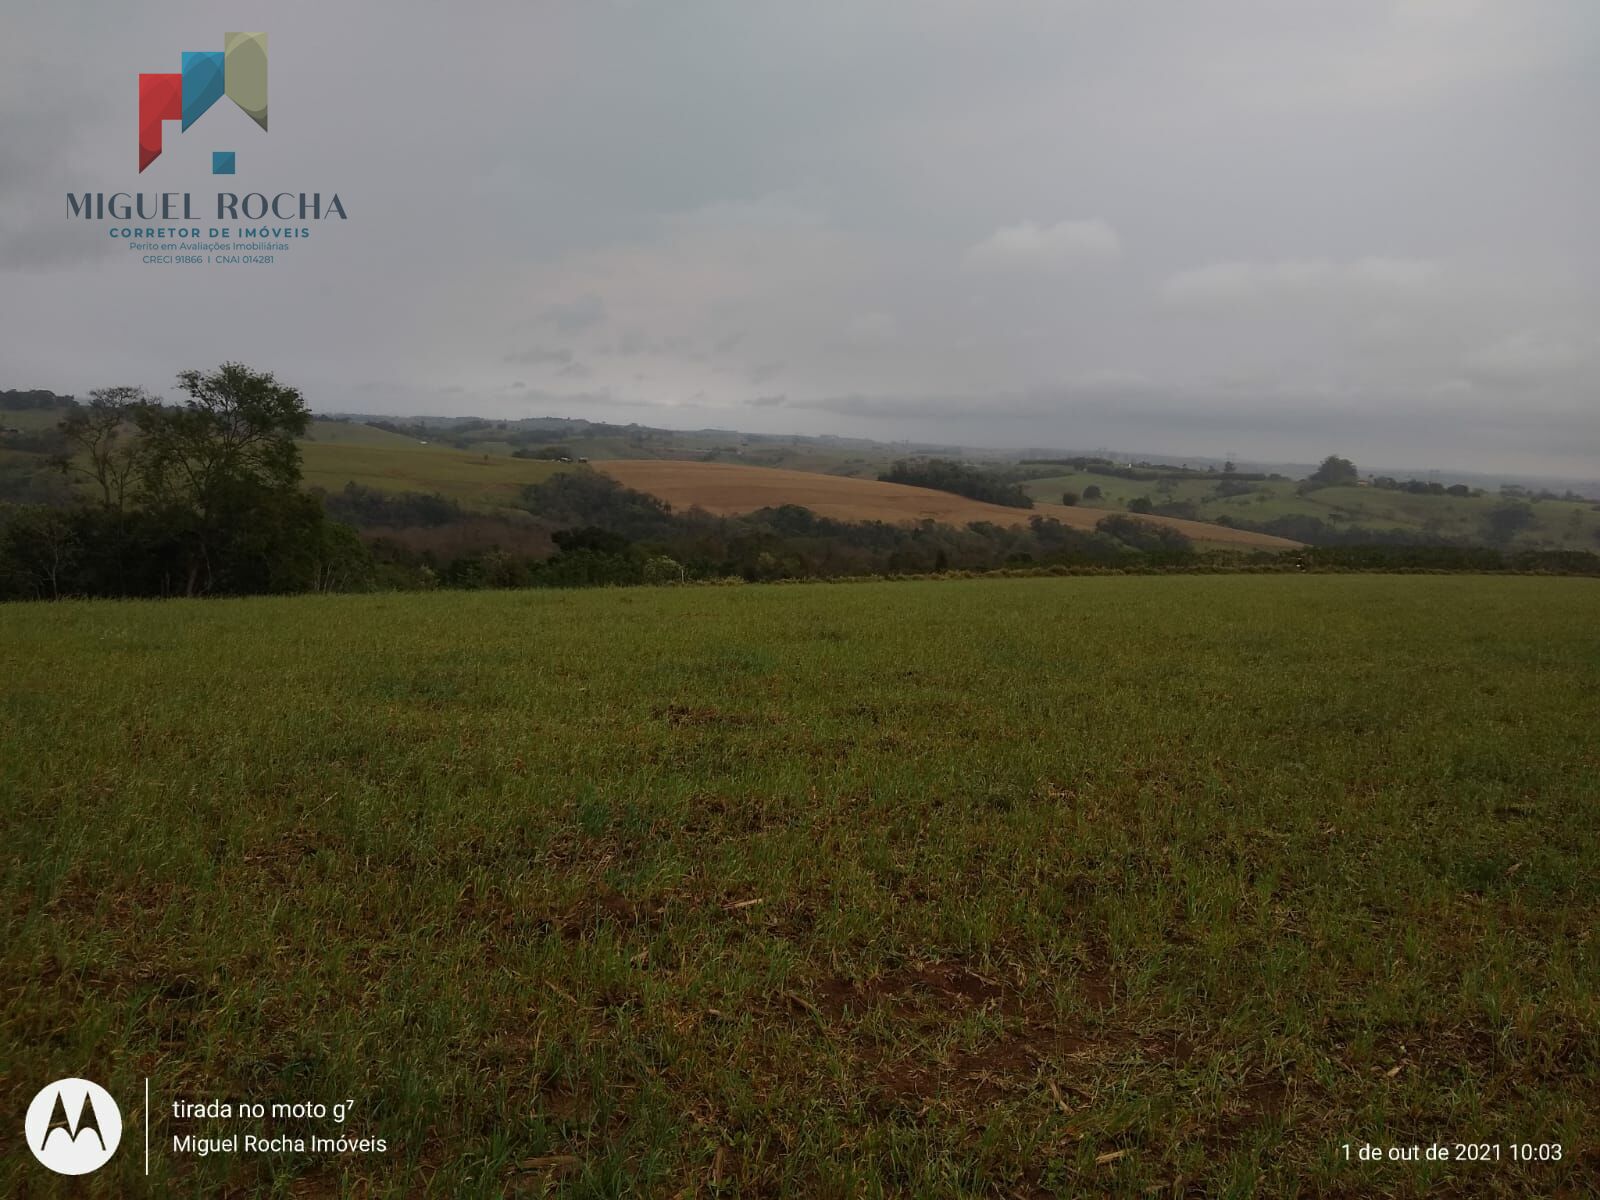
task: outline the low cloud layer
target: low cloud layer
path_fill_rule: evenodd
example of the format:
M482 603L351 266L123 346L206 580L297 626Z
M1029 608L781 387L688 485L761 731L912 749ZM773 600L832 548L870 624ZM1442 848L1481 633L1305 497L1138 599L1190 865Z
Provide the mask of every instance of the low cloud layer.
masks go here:
M1312 459L1336 450L1375 466L1396 463L1594 476L1600 456L1600 243L1591 230L1600 165L1589 124L1600 98L1600 10L1586 0L1359 0L1315 7L1228 0L1193 6L1107 0L822 0L802 5L555 0L551 3L273 5L271 130L241 151L238 188L339 191L352 217L255 273L203 274L143 265L62 211L66 190L213 190L196 127L142 177L134 171L133 77L217 41L228 22L201 0L173 0L160 14L65 0L13 15L0 51L0 268L0 387L166 386L179 368L235 357L275 369L329 410L556 415L987 444Z
M1121 249L1120 240L1115 230L1102 219L1065 220L1044 228L1031 221L1000 228L970 249L965 257L968 265L981 270L1062 270L1080 263L1117 257Z

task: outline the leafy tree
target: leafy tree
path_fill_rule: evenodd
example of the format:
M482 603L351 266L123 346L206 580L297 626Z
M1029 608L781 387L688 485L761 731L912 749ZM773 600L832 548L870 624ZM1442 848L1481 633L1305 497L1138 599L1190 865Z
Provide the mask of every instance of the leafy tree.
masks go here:
M582 469L562 472L523 490L523 507L555 526L573 527L594 526L617 533L631 541L667 536L677 528L670 505L653 496L629 489L607 476L595 471Z
M82 554L82 548L74 534L69 514L61 510L42 506L0 507L0 598L55 599L69 592L71 576Z
M1083 501L1099 500L1103 498L1103 490L1098 484L1091 484L1086 487L1082 494Z
M1151 511L1157 515L1167 516L1191 520L1200 520L1200 513L1195 501L1184 500L1166 502L1156 506Z
M1314 482L1327 486L1351 485L1359 481L1359 472L1350 460L1333 455L1329 455L1309 478Z
M351 481L338 493L329 495L320 489L313 489L313 493L320 496L329 515L356 528L386 527L393 528L442 526L462 521L466 515L458 502L435 493L403 492L391 493L368 487Z
M1145 554L1162 555L1188 554L1194 547L1189 537L1166 525L1140 520L1121 513L1108 516L1099 521L1096 527L1097 531L1115 539L1131 549Z
M154 406L154 400L140 387L119 386L92 390L88 404L72 409L57 427L70 448L55 460L62 473L79 475L93 483L103 508L122 512L141 464L141 444L137 432L138 417L145 410Z
M917 458L896 461L891 468L878 476L879 480L939 490L981 501L1019 508L1033 508L1034 501L1019 484L1008 482L991 472L978 469L957 461L940 458Z
M632 545L626 537L596 526L588 526L580 528L557 531L551 537L562 553L588 551L603 554L626 554Z
M279 384L271 372L258 372L234 362L212 371L185 370L178 375L178 384L190 398L178 408L144 406L135 414L144 445L138 468L147 504L168 514L187 548L183 590L191 595L217 589L253 591L263 572L246 566L250 555L285 546L262 527L289 517L294 525L322 519L320 504L314 518L289 502L300 482L298 439L309 427L311 414L299 390Z
M1061 502L1065 506L1073 506L1077 505L1079 501L1079 494L1071 490L1063 492Z
M680 584L685 581L685 571L683 565L669 556L657 555L646 560L643 567L643 581L648 584L659 585Z
M1514 501L1501 504L1487 514L1485 521L1487 537L1492 543L1505 544L1513 540L1517 534L1536 524L1536 517L1530 505Z
M1150 514L1155 506L1149 496L1139 496L1129 501L1128 506L1129 512L1140 514Z
M50 391L40 390L21 391L15 390L0 391L0 411L14 411L59 409L70 410L78 405L75 397L68 395L58 395Z
M210 520L242 490L286 491L299 485L299 452L296 440L308 430L311 414L300 391L279 384L270 372L257 372L236 363L227 363L210 373L187 369L178 375L179 388L191 398L178 408L146 407L137 412L140 430L147 442L148 462L145 472L153 497L181 504Z

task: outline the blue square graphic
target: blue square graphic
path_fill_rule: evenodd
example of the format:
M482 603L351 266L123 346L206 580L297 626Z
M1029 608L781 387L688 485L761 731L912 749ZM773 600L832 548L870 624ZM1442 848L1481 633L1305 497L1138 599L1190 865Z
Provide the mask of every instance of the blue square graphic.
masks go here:
M235 174L235 162L236 152L214 151L212 155L212 174Z

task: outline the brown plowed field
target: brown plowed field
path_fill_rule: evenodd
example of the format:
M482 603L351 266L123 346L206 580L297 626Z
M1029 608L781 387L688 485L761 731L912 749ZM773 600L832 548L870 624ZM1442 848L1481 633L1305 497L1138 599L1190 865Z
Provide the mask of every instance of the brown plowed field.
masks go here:
M940 491L878 481L784 469L674 460L615 460L593 464L628 487L657 496L679 510L697 506L716 515L737 514L785 504L801 505L821 516L839 520L901 522L926 519L957 526L979 521L1020 525L1036 514L1055 518L1068 526L1091 531L1107 510L1040 503L1028 510L976 501ZM1287 539L1175 518L1145 516L1140 519L1172 527L1198 542L1247 549L1289 549L1300 544Z

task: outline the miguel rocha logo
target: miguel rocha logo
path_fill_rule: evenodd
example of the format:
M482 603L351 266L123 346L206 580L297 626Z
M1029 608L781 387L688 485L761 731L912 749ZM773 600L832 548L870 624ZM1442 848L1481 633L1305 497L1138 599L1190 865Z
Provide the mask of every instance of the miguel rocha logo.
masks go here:
M263 32L226 32L223 51L184 51L180 73L140 73L138 91L139 115L139 170L141 174L162 152L164 121L181 120L181 130L186 132L216 101L226 96L266 132L268 125L267 77L267 34ZM212 174L234 174L236 167L236 151L218 151L212 153Z
M218 191L209 200L190 191L68 190L65 199L69 219L106 223L103 234L135 253L145 265L190 268L272 265L313 237L313 223L344 222L348 215L340 195L332 190L259 187L249 192ZM222 99L228 99L264 132L268 126L267 36L266 32L227 32L222 50L182 52L180 72L138 74L138 168L141 175L162 155L166 122L179 121L185 132ZM234 176L241 166L236 149L211 151L211 174ZM175 177L166 187L181 186L182 164L168 164L166 174Z

